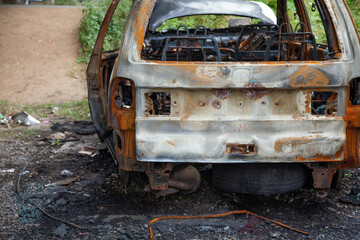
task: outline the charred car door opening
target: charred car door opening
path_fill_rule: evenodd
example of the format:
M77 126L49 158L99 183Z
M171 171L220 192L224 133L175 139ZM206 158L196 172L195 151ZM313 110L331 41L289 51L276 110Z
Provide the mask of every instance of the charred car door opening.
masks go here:
M130 171L144 172L148 176L151 188L164 195L182 191L188 193L195 191L200 185L200 174L196 166L211 163L214 186L225 191L243 193L266 194L287 192L302 188L309 180L316 189L326 189L338 185L345 169L360 167L359 146L360 130L360 37L344 0L278 0L276 6L268 6L262 2L231 0L134 0L126 25L122 43L117 50L104 52L102 48L109 23L120 0L113 0L102 24L87 71L89 102L91 115L100 139L106 142L126 182ZM197 25L189 24L185 19L203 15L201 19L222 19L209 28L206 21ZM319 21L314 23L309 16L309 10L318 16ZM314 26L320 22L322 33L314 32ZM289 11L289 6L294 6L295 12Z

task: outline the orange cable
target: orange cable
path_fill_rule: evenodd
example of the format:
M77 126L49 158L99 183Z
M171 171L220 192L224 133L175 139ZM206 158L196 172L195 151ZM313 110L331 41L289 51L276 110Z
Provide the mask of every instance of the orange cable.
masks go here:
M227 216L233 214L242 214L246 213L257 217L261 219L270 221L271 222L281 226L288 229L298 232L302 234L308 235L308 232L302 231L277 221L264 217L261 216L246 210L235 210L226 213L216 214L207 215L195 216L167 216L156 218L150 221L149 224L150 238L153 240L155 239L153 234L152 225L154 223L160 220L173 219L199 219L214 218Z

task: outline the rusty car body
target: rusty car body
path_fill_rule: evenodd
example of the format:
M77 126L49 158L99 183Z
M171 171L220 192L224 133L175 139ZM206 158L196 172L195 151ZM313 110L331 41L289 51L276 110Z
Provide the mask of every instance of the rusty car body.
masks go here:
M342 170L360 167L359 145L360 133L360 38L350 13L344 0L312 0L312 9L318 9L326 34L326 44L317 44L304 0L278 0L276 15L263 3L232 0L178 0L134 0L126 25L123 40L118 50L103 52L102 47L109 23L120 0L113 0L101 27L87 71L88 90L91 115L100 139L106 142L125 180L131 171L146 172L152 189L167 194L179 191L191 192L199 188L200 178L195 166L199 164L212 164L215 186L226 191L253 193L270 193L292 191L305 185L303 178L291 186L268 190L264 187L241 186L247 185L246 180L239 180L240 175L250 177L260 174L256 169L271 169L266 178L267 183L279 180L278 185L286 185L287 178L282 178L290 168L291 175L311 173L315 189L327 189L340 180ZM234 26L223 29L211 29L201 26L191 29L185 26L163 31L156 30L162 22L172 18L200 14L226 14L260 19L256 24ZM299 22L293 30L286 5L291 1L296 7L296 14Z

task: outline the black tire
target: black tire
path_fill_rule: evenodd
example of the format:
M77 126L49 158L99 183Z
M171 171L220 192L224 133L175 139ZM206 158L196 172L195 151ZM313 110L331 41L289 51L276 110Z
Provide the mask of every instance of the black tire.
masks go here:
M213 164L212 177L214 186L220 190L228 192L252 194L276 194L294 191L304 186L308 176L308 170L303 164Z
M338 171L334 174L331 185L331 188L336 189L340 189L340 187L342 180L344 176L345 171L343 170L336 170Z

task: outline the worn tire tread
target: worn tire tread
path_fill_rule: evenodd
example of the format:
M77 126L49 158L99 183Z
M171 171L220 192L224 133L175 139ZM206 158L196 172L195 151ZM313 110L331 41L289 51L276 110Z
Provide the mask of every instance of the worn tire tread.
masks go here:
M304 186L307 178L306 169L303 165L299 164L218 164L213 166L213 183L215 187L221 190L229 192L255 194L273 194L289 192L296 190Z

